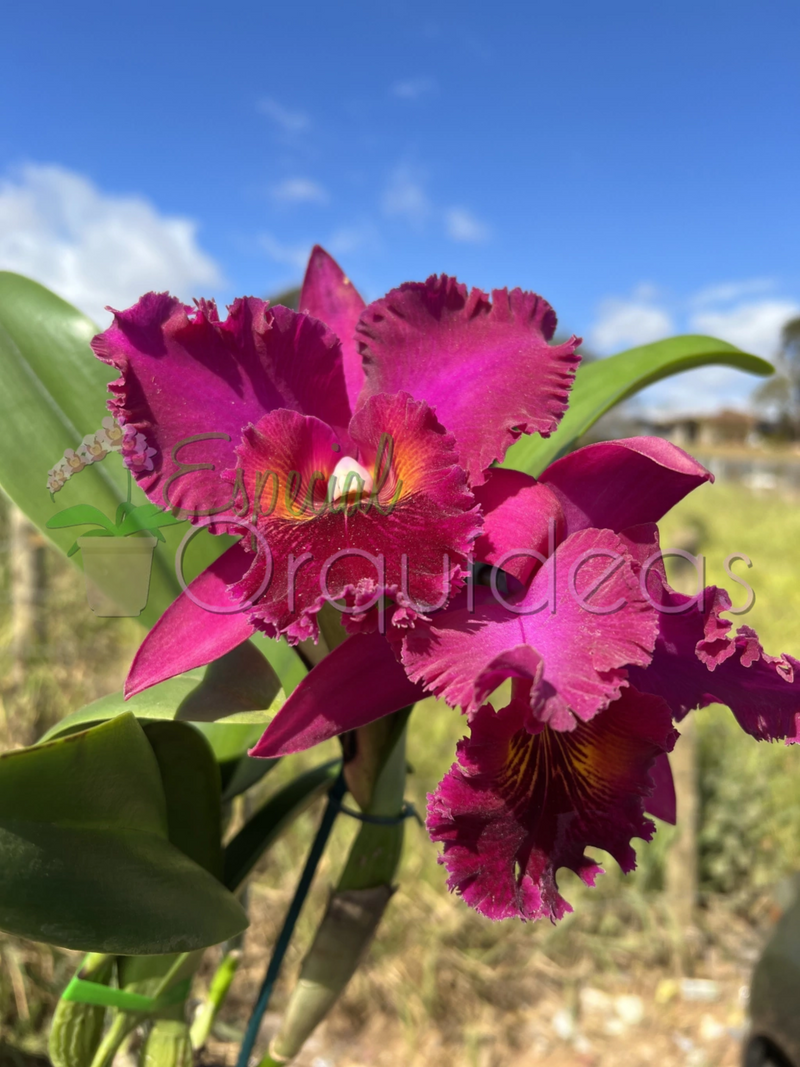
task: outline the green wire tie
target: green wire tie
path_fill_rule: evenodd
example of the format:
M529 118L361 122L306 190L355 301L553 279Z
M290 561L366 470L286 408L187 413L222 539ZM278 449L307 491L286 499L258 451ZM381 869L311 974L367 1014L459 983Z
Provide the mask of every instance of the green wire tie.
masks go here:
M123 1011L142 1013L154 1013L183 1002L187 999L191 988L191 979L187 979L177 984L157 997L150 997L79 978L76 974L72 979L62 995L61 1000L92 1005L116 1008Z
M424 827L424 823L412 802L404 801L400 814L396 816L388 816L374 815L363 812L357 811L347 806L339 800L333 799L332 803L338 808L339 812L356 820L365 823L386 826L398 825L410 818L414 818L420 826Z

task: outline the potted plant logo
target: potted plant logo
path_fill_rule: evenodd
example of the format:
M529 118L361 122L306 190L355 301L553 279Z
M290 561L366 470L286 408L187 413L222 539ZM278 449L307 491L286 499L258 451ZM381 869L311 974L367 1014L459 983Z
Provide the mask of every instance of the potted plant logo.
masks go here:
M93 505L81 504L66 508L47 522L47 529L59 529L80 526L95 526L77 538L69 550L68 557L81 550L89 606L95 615L102 617L137 617L147 604L154 549L158 541L165 540L160 528L182 521L152 502L136 506L131 502L132 470L153 470L152 458L156 450L147 446L145 438L132 427L120 427L112 417L106 417L101 429L85 438L77 450L67 449L62 459L48 474L48 487L52 497L75 475L87 466L102 460L111 452L120 452L128 471L128 499L120 503L113 520Z

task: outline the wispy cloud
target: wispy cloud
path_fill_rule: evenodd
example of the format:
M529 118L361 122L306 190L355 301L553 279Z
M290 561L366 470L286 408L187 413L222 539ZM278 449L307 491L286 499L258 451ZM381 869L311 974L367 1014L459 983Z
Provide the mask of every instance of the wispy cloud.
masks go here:
M639 286L630 297L609 299L600 305L597 321L590 333L590 342L599 353L607 354L629 346L647 343L678 332L700 333L713 336L768 359L774 359L779 349L781 331L786 321L800 313L800 300L772 295L756 296L774 291L778 283L766 277L709 285L679 302L667 300L664 294L649 285ZM705 367L660 382L643 392L638 399L643 408L663 413L681 411L700 412L717 410L722 407L746 407L754 379L731 368Z
M427 95L436 91L437 83L432 77L424 76L395 82L392 86L390 91L393 96L399 99L415 102Z
M775 289L775 280L768 278L758 278L742 281L721 283L704 288L693 296L691 301L696 307L711 304L727 303Z
M319 183L311 179L300 177L286 179L272 187L270 191L273 199L283 203L309 203L324 204L328 203L330 198L326 189Z
M431 214L431 204L425 188L422 173L404 165L394 169L382 199L382 206L385 216L402 218L419 228Z
M464 243L484 243L491 237L491 230L489 226L477 218L465 208L455 207L448 210L445 214L445 224L447 236L454 241Z
M655 302L655 292L651 286L640 286L629 298L610 298L601 303L597 320L589 335L590 347L602 354L610 354L620 349L649 343L668 336L675 331L673 319L669 313Z
M796 301L772 299L768 300L746 302L726 309L708 310L694 314L690 319L690 329L694 332L713 335L754 354L771 359L778 353L782 328L787 321L800 313L800 305Z
M259 111L270 119L285 131L291 133L296 133L306 129L310 126L310 118L306 113L285 107L272 97L264 97L259 100L257 106Z
M284 244L269 233L262 233L258 239L259 245L274 262L290 266L300 271L305 270L311 246L307 244Z
M185 299L206 294L223 284L221 267L198 243L196 221L184 217L165 215L141 195L118 196L105 193L83 175L59 166L29 165L0 180L0 268L32 277L80 308L102 326L109 320L105 305L126 309L144 292L169 289Z
M379 232L376 226L368 221L356 225L339 227L328 236L324 243L324 247L333 255L339 257L347 256L357 251L361 251L365 249L373 250L380 249L381 243Z

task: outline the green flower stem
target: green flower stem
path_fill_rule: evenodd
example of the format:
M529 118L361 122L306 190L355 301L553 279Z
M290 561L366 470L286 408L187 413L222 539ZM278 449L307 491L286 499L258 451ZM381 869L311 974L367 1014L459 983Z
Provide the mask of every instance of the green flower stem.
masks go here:
M383 885L391 885L401 856L404 832L404 820L392 825L363 823L352 847L335 892L374 888ZM412 708L407 708L387 718L392 726L381 751L375 751L375 762L378 768L371 794L364 807L365 814L399 818L403 810L406 779L406 741L407 723ZM357 731L359 749L365 746L362 735L385 725L385 718Z
M192 1047L197 1050L204 1046L210 1034L215 1018L226 998L241 961L241 950L235 949L225 954L212 979L206 1001L200 1007L191 1026L190 1034Z
M78 972L80 978L106 984L110 980L116 958L115 956L101 953L89 953L84 959Z
M140 1021L140 1017L134 1017L127 1013L116 1013L112 1019L111 1025L105 1034L91 1062L91 1067L110 1067L123 1042L136 1027Z
M392 886L402 852L404 819L392 824L363 823L353 844L341 876L311 947L302 964L299 980L291 995L281 1027L259 1067L277 1067L291 1062L316 1027L327 1015L345 988L367 950L394 890ZM406 774L406 727L411 708L393 715L388 738L385 731L386 720L363 730L382 729L383 749L379 756L377 746L365 745L362 730L358 732L359 751L371 751L377 764L377 772L365 814L399 819L403 811Z

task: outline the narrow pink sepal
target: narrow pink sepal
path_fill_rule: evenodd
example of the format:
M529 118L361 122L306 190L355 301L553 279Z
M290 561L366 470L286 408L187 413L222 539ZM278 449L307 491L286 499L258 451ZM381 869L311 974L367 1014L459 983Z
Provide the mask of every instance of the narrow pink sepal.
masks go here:
M130 697L165 680L211 662L230 651L251 636L255 630L244 612L218 613L201 608L184 591L164 613L139 647L125 683L125 698ZM252 559L238 543L232 546L188 586L196 599L213 607L229 609L233 604L227 587L242 577Z
M379 632L353 635L316 665L296 688L250 753L254 757L275 757L305 750L348 730L356 729L424 698L422 687L410 682L386 640Z
M366 305L361 296L336 262L324 249L317 245L312 250L307 267L300 297L300 310L325 322L338 337L341 344L345 382L351 410L355 410L357 400L363 386L365 377L361 357L356 348L355 327Z

